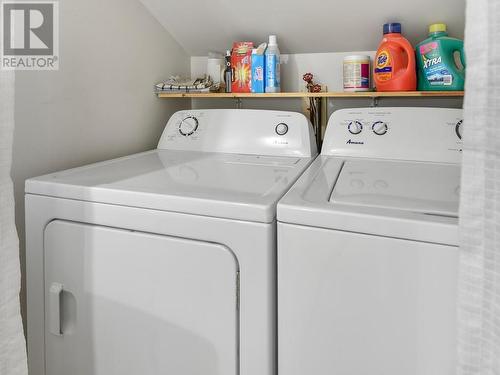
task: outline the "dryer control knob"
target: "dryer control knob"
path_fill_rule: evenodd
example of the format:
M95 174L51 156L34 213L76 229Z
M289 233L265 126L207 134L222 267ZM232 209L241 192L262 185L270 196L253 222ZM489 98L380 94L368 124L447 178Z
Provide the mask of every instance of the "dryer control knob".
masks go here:
M181 135L185 136L189 136L191 135L198 129L199 123L197 118L193 116L188 116L181 121L179 125L179 131Z
M378 122L373 123L372 128L373 132L377 135L383 135L387 133L388 129L388 127L386 123L381 121L376 121Z
M288 131L288 125L284 123L279 123L275 128L276 133L281 136L286 134Z
M363 126L361 122L357 121L351 121L348 126L348 130L351 134L355 135L361 133Z

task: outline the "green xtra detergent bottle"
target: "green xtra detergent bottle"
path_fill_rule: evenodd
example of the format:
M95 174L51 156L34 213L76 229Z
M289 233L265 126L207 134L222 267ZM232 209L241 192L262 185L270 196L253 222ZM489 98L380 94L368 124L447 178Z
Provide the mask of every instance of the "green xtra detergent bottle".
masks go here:
M464 89L465 73L465 64L464 45L463 41L455 38L448 37L446 24L434 24L429 26L429 38L420 43L416 47L416 53L418 80L418 90L423 91L439 91L443 90L456 91L461 91Z

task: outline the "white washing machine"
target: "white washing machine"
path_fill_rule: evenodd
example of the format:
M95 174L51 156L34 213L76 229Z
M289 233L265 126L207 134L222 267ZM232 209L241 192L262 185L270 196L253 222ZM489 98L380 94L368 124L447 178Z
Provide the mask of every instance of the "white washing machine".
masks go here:
M460 175L462 111L457 109L401 108L368 108L336 111L330 118L321 155L313 163L278 204L278 295L279 375L323 374L358 375L450 375L455 373L455 323L459 186Z
M194 110L178 112L169 120L156 150L30 179L26 183L28 328L29 367L31 375L135 375L140 374L269 375L275 373L276 321L276 229L275 210L277 202L310 163L316 153L311 126L303 115L289 112L235 110Z

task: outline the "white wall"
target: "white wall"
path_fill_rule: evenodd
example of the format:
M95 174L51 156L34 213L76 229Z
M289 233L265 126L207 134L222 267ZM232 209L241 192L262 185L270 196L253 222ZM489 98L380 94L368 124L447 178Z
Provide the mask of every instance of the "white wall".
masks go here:
M184 51L138 0L60 0L60 70L53 72L16 72L16 98L13 167L12 173L15 185L17 224L21 241L21 262L24 266L24 207L23 200L24 180L29 177L141 151L155 147L164 125L172 112L189 106L189 102L181 100L159 100L153 94L153 84L173 73L190 73L189 58Z
M376 49L382 37L382 25L387 22L402 22L404 35L414 44L426 38L429 23L443 22L448 24L451 37L463 38L465 17L465 0L421 0L417 1L401 0L270 0L223 0L211 1L189 0L176 1L156 0L141 0L191 55L206 55L210 51L224 51L230 48L233 41L266 41L269 34L277 34L280 48L283 53L303 53L334 52Z

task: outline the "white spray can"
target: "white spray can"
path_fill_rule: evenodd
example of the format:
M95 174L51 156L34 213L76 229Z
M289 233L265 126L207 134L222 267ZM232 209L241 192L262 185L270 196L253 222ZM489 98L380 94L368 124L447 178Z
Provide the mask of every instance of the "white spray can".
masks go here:
M265 53L265 62L266 66L265 73L265 91L270 93L275 92L280 92L280 53L278 48L276 35L269 35L269 41L268 46Z

